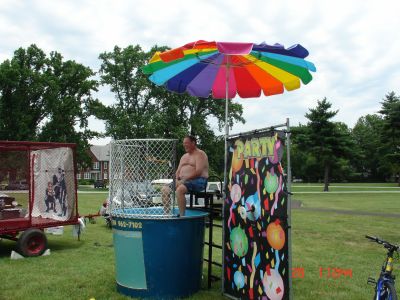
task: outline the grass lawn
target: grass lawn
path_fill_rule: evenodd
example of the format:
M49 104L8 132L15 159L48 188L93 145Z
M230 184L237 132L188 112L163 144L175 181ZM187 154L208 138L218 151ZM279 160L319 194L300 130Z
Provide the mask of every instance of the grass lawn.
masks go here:
M366 193L370 192L375 193L380 191L391 192L400 192L400 187L395 183L331 183L329 186L329 191L332 192L345 193L355 191L360 192L366 192ZM301 192L305 193L316 192L323 192L324 185L321 183L293 183L292 188L293 192Z
M340 186L344 187L349 186L354 186L373 187L398 187L398 184L393 182L385 183L361 183L363 182L357 183L335 183L333 182L329 184L332 186ZM299 186L319 186L323 187L325 185L322 183L295 183L292 185Z
M356 216L303 211L298 210L293 212L292 251L293 267L303 267L305 274L304 278L293 279L294 294L296 299L367 299L373 297L373 289L366 284L368 276L377 277L386 252L381 246L369 242L364 238L365 234L376 235L393 242L400 242L398 234L400 227L398 220L391 218L386 219L378 217ZM327 268L352 269L352 278L344 277L337 279L327 277ZM323 267L323 277L320 278L320 267Z
M351 210L367 212L392 213L396 213L400 214L400 193L373 193L369 194L365 193L349 193L337 194L333 193L313 194L303 194L294 192L292 199L301 201L303 206L303 207L318 208L324 208L346 210Z
M294 299L370 299L373 295L373 288L366 284L368 276L377 276L385 256L385 251L381 246L369 242L364 238L365 234L376 235L395 243L400 243L400 223L398 218L391 218L350 215L294 209L292 213L292 251L293 267L304 268L304 278L293 278ZM63 236L48 235L51 256L19 260L10 260L9 255L16 243L6 240L0 241L0 264L2 288L0 290L0 299L131 299L116 293L115 282L114 259L111 230L106 227L103 218L98 218L96 224L88 224L80 242L71 236L72 226L65 227ZM309 186L295 189L294 199L302 201L305 207L317 207L350 210L400 213L400 194L382 193L370 194L362 193L340 194L328 193L314 194L300 193L310 190ZM107 196L107 192L95 193L86 192L78 194L80 214L96 213L102 203ZM214 282L211 290L206 290L206 268L204 268L203 289L190 299L225 299L221 295L221 282ZM325 269L329 268L352 269L352 278L343 277L337 279L324 277L320 278L320 267ZM221 243L221 231L215 228L215 243ZM221 268L213 267L213 274L221 274ZM214 250L215 255L221 256L221 251ZM380 191L377 185L372 191ZM398 260L394 266L400 267Z
M79 191L93 191L97 192L100 191L104 192L108 192L108 185L107 188L94 188L93 184L91 185L79 185Z

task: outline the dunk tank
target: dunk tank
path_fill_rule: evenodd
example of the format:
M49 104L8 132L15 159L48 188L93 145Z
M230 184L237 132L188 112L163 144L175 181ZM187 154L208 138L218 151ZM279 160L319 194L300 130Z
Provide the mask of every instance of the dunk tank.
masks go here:
M290 299L291 291L290 197L290 140L289 119L287 123L268 128L230 136L227 145L228 149L226 174L226 196L224 206L224 223L223 288L224 294L231 298L242 299L269 299L273 300ZM284 170L282 163L285 148L287 156L287 174Z
M76 168L75 155L75 144L28 142L22 142L0 141L0 238L8 239L17 241L17 251L24 256L39 256L47 249L47 240L44 232L45 228L67 225L79 224L78 214L75 172Z
M141 298L177 298L186 297L198 291L201 285L203 258L204 231L206 212L187 210L185 216L178 217L179 211L176 206L175 199L176 140L156 139L138 139L136 140L119 140L111 142L110 161L110 173L109 212L112 218L113 238L114 242L116 279L117 290L121 293L129 296Z

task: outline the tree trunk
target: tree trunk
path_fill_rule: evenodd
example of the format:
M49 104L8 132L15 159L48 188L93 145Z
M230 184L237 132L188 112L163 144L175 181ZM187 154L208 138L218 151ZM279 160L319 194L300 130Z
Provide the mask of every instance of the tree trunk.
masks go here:
M398 185L400 188L400 171L398 174Z
M324 192L328 192L329 190L329 165L327 164L325 165L324 178Z

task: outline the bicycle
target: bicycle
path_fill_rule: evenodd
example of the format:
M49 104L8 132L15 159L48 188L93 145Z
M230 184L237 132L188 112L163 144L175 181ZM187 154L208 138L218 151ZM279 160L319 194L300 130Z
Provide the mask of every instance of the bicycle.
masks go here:
M368 278L368 284L375 285L375 293L374 300L398 300L395 288L395 277L392 273L393 269L394 253L396 252L400 252L400 245L394 245L386 241L380 239L376 237L366 235L365 237L379 244L383 245L386 250L387 248L387 258L383 264L381 272L378 281L373 278ZM396 254L399 256L399 253Z

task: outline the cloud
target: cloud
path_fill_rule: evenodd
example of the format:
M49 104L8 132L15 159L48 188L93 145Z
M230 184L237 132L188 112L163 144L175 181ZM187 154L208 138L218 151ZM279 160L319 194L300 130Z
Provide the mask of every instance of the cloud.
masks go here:
M400 8L400 2L393 0L355 0L319 1L315 0L293 1L253 1L246 3L242 1L202 1L188 0L183 2L178 0L162 1L75 1L25 0L15 1L3 0L0 9L0 60L11 58L14 50L34 43L47 52L58 51L67 59L73 59L97 71L100 65L98 55L105 51L111 51L115 45L122 47L138 44L146 51L156 44L177 47L197 39L228 41L248 41L258 43L265 41L270 44L278 42L288 47L299 42L311 52L308 58L317 68L313 81L297 90L277 96L235 100L243 105L246 124L233 128L239 130L251 130L280 123L290 116L292 124L306 121L304 114L325 96L339 112L335 120L346 122L350 127L363 115L379 110L381 99L390 91L400 92L398 86L400 78L400 41L397 37L400 24L397 14ZM114 97L104 88L96 96L107 104L114 102ZM101 127L99 122L92 122L95 129Z

